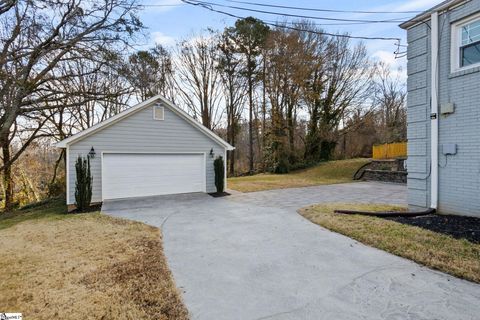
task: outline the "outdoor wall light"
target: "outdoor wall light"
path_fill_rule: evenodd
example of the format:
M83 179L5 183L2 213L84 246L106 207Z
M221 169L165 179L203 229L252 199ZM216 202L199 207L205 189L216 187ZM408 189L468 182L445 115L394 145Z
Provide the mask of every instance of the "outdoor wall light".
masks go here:
M95 154L96 154L94 149L92 145L90 152L89 150L88 156L92 159L95 158Z
M211 148L210 153L209 153L211 158L213 158L215 154L214 153L213 148Z

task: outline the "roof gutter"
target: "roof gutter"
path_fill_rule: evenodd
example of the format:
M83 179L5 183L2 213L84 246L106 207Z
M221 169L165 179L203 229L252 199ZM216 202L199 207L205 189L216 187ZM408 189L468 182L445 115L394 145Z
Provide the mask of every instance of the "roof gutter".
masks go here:
M419 23L430 20L431 16L434 12L440 12L451 8L469 1L471 0L452 0L450 1L446 1L436 6L431 9L426 11L403 23L398 26L403 29L407 29Z

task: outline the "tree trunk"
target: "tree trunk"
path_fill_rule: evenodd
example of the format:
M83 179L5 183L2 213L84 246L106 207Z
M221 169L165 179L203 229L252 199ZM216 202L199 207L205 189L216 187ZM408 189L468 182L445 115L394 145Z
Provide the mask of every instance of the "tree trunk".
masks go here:
M306 136L305 147L305 154L304 159L308 161L316 161L320 160L320 145L321 141L320 140L318 122L320 117L318 104L315 102L310 113L310 118L308 126L308 131Z
M264 139L266 132L266 89L265 85L266 71L266 61L265 56L264 54L263 63L263 71L262 69L263 74L262 79L263 83L262 96L263 94L262 105L262 150L265 150L265 137Z
M13 207L13 183L11 175L11 171L10 156L10 150L8 145L2 145L3 167L3 177L4 199L4 211L10 211Z
M295 154L294 149L294 144L295 126L295 122L293 118L293 108L292 106L288 106L287 119L288 134L289 144L289 148L290 156L292 156Z
M236 123L235 118L234 95L232 81L229 81L229 103L227 107L227 138L229 143L234 147L235 141L235 129ZM227 164L228 166L229 175L232 176L234 175L234 170L235 154L234 150L232 150L227 152L228 160Z
M236 124L235 115L232 111L231 122L232 120L231 127L231 131L230 129L231 137L231 145L234 146L235 146L236 129ZM233 176L234 176L235 172L235 149L230 151L230 175Z
M233 139L234 123L233 108L231 104L228 106L227 113L227 140L233 147ZM234 173L234 169L233 165L234 159L234 150L231 150L226 153L228 157L227 162L229 175L232 176ZM232 101L232 93L230 90L230 101Z
M202 124L206 127L211 130L211 123L209 114L210 108L209 109L208 94L209 94L207 90L208 89L204 89L203 96L204 94L203 101L203 106L201 110L202 122Z
M61 149L61 150L60 154L55 163L53 173L52 178L50 182L50 186L54 184L57 178L58 170L59 166L63 159L64 160L65 168L66 171L66 155L64 158L65 153L65 149ZM48 195L51 196L51 194ZM50 194L50 189L49 192Z
M328 161L332 159L334 150L336 146L336 142L331 140L324 139L321 143L320 156L320 160L323 160Z
M235 158L235 150L230 150L232 151L229 151L230 160L229 165L229 175L230 177L234 176L235 172L234 168Z
M249 101L249 172L252 173L254 172L254 157L253 136L253 78L252 80L253 75L250 74L248 81Z

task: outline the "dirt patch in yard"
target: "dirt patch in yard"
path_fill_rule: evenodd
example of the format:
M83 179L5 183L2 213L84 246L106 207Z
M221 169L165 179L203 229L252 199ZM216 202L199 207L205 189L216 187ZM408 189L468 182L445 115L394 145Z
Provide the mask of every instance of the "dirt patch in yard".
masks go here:
M465 239L476 244L480 244L480 218L449 215L426 215L428 216L410 217L398 217L386 218L386 219L414 226L448 235L458 239Z
M41 218L25 221L3 229L0 233L0 281L2 288L0 299L1 308L10 312L22 312L25 318L36 319L188 319L188 314L174 283L163 253L159 229L142 224L113 218L99 214L85 214L63 215L63 219Z

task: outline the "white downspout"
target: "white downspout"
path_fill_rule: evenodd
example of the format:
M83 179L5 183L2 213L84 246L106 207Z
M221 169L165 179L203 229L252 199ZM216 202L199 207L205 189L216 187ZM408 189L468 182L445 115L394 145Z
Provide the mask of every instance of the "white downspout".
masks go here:
M439 130L438 107L438 79L439 81L438 72L438 45L439 41L438 26L438 12L433 12L431 15L431 117L431 182L431 203L430 207L437 210L438 204L438 134Z

